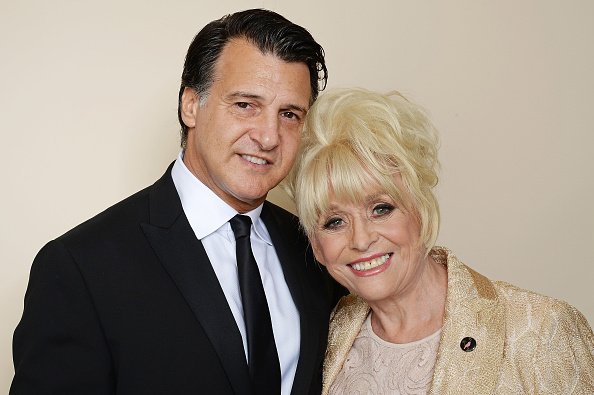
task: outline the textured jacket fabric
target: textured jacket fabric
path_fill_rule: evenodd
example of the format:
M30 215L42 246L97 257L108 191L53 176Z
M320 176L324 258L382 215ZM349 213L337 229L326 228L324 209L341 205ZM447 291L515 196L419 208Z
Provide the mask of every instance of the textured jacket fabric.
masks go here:
M430 394L594 394L594 335L585 317L577 310L565 302L524 290L504 282L492 281L463 264L448 249L437 247L431 251L431 256L438 262L447 266L448 285L444 320ZM341 299L331 320L323 377L323 394L327 394L371 308L357 295L348 295ZM474 338L477 346L471 351L462 351L461 340L468 337Z

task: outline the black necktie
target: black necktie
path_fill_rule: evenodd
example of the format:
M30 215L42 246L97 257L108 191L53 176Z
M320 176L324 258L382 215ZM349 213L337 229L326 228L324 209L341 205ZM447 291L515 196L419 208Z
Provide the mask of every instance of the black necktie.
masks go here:
M281 376L279 362L272 329L270 314L259 271L251 247L250 237L251 221L250 217L243 215L237 215L229 221L236 239L236 252L240 290L242 299L247 336L248 350L248 364L255 394L280 394L281 382Z

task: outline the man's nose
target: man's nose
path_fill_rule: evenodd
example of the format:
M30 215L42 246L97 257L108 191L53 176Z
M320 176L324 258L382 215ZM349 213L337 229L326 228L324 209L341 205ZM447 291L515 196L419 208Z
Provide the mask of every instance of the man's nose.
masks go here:
M267 151L272 150L278 146L280 140L279 135L280 120L279 119L278 114L261 114L255 126L254 130L250 133L250 137L256 142L262 150Z

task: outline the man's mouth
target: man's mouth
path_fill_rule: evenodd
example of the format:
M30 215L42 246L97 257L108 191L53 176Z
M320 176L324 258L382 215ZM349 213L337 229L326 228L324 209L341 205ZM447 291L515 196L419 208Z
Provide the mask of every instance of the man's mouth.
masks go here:
M389 259L392 254L388 253L386 254L364 262L359 262L348 265L353 269L357 271L364 271L372 269L382 265Z
M249 162L259 165L264 165L269 163L267 160L253 156L244 154L240 156Z

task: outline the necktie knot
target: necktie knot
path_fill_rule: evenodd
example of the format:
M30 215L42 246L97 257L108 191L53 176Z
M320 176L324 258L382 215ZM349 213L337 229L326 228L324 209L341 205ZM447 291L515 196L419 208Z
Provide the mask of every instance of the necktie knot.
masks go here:
M238 214L230 220L230 224L235 236L236 240L243 237L249 237L252 223L250 216L242 215Z

